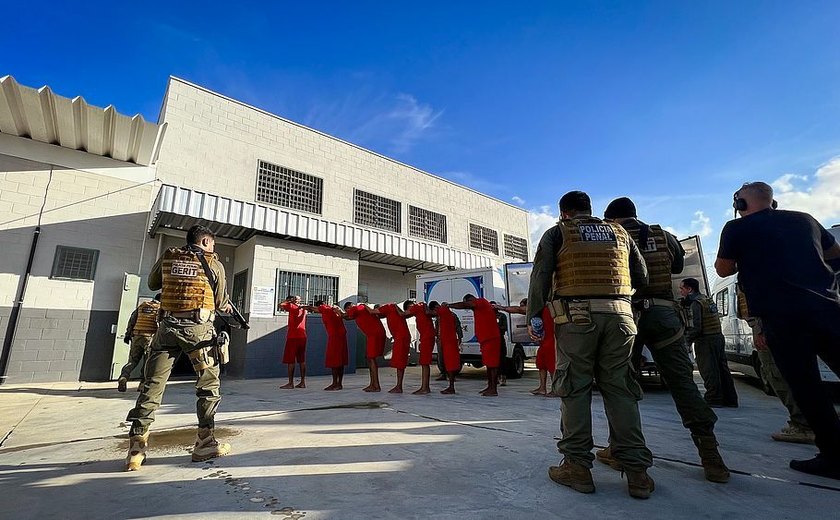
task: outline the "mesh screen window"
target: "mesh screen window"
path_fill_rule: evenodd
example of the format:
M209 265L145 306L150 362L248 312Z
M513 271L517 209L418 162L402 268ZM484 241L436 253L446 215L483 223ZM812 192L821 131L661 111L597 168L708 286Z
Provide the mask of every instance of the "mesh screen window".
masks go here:
M323 300L329 305L337 304L338 300L338 277L293 272L277 270L276 310L280 310L279 305L290 295L299 295L304 305L314 305L315 301Z
M512 235L504 234L504 246L505 256L513 258L520 259L524 261L528 261L528 253L527 240Z
M441 214L413 206L409 206L409 235L416 237L443 243L447 243L447 235L446 216Z
M495 230L474 224L470 224L470 246L474 248L493 253L497 255L499 251L498 242L498 235Z
M354 190L354 223L377 228L398 233L401 232L401 203L397 201L359 190Z
M259 161L256 200L261 202L296 210L318 214L322 214L323 179L263 161Z
M73 247L61 246L56 246L56 251L52 268L51 278L77 280L93 280L95 275L99 252L98 250L85 249Z

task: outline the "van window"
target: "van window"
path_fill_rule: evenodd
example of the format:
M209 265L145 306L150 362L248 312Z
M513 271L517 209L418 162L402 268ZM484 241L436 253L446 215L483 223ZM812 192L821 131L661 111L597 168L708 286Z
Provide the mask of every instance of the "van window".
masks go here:
M729 296L728 287L716 294L714 299L717 309L719 316L727 316L729 312Z

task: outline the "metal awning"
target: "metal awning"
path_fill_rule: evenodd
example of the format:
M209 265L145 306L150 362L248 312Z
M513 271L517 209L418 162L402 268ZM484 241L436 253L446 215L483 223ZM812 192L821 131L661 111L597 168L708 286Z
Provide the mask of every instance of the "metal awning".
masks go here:
M0 133L12 135L119 160L147 166L153 162L155 151L162 136L164 126L145 121L139 114L132 117L118 113L112 105L105 108L88 105L82 97L78 96L72 99L54 94L47 85L38 89L19 85L12 76L0 76Z
M460 250L443 244L436 244L347 223L334 222L312 215L303 214L280 208L256 204L169 185L162 185L153 206L149 234L153 237L160 228L185 230L196 224L206 225L221 237L244 241L257 234L341 249L358 251L361 260L400 266L410 270L444 271L449 268L466 269L493 266L490 257Z

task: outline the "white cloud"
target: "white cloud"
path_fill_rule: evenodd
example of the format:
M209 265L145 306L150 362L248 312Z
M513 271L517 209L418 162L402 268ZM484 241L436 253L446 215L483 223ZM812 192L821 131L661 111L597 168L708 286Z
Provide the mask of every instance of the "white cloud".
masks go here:
M780 208L806 212L810 214L825 225L830 225L840 221L840 157L836 157L818 168L815 174L812 178L790 174L783 175L775 181L771 183L775 191L775 198L779 202ZM797 184L801 185L811 180L810 185L797 188Z
M695 218L691 222L691 226L692 232L698 235L702 238L708 237L712 232L711 219L705 215L703 211L698 210L694 214Z
M510 199L514 202L514 203L520 206L522 206L524 205L526 201L520 197L515 195Z
M542 206L538 208L529 210L528 215L528 221L531 243L531 257L535 252L537 247L542 236L546 231L557 223L559 219L559 213L553 213L551 206Z
M396 96L397 104L383 117L396 123L399 129L391 141L395 151L400 152L406 151L428 130L432 127L437 119L442 115L443 111L435 111L429 104L420 104L413 96L406 94L400 94Z

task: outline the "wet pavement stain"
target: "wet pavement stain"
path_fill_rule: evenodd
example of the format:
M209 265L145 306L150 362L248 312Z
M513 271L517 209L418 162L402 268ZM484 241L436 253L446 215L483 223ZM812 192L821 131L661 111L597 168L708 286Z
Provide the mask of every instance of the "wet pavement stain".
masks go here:
M149 440L149 454L151 457L156 450L169 451L190 452L196 440L196 428L191 427L170 430L156 431L152 430ZM241 432L236 429L225 427L219 427L214 430L214 435L219 441L223 441L227 438L239 435ZM129 439L127 434L119 437L123 439L117 446L119 450L128 450L129 444Z
M235 477L230 473L223 469L216 469L216 471L198 477L194 480L216 479L220 480L232 489L226 491L226 494L234 497L238 502L247 498L247 503L253 504L254 506L261 505L266 508L270 509L269 514L277 516L281 516L285 520L304 520L306 512L294 508L289 506L281 506L280 499L270 495L263 490L255 489L249 481ZM204 470L210 469L213 461L209 461ZM238 496L242 496L242 498L235 498Z

